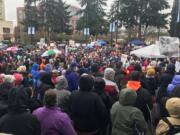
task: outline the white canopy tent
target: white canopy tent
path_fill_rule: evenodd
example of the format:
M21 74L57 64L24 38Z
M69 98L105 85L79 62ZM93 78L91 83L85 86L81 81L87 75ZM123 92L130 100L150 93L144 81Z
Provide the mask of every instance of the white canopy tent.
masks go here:
M162 55L160 54L159 45L157 44L152 44L152 45L139 49L135 50L130 52L131 56L133 54L137 56L137 57L152 58L165 58L168 56Z

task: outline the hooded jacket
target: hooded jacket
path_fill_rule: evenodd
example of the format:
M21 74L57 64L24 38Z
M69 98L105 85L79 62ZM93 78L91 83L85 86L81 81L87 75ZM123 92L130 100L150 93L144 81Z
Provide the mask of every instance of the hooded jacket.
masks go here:
M127 86L127 88L132 90L135 91L136 91L137 95L137 99L135 105L135 107L139 108L143 113L146 121L150 120L150 114L149 110L150 108L150 111L153 107L153 103L151 97L151 95L146 89L142 88L141 83L142 82L136 81L128 81ZM149 109L147 108L149 107Z
M35 63L36 64L33 64L31 72L33 79L36 80L38 79L38 75L39 71L38 73L39 65Z
M169 83L167 90L168 94L171 94L174 88L178 85L180 85L180 75L175 75L171 83L170 85Z
M175 125L180 127L180 98L170 98L166 103L166 109L167 109L170 116L171 117L167 117L167 120L172 124L170 125ZM170 129L168 125L164 120L160 120L160 121L156 129L156 135L166 135L166 134Z
M74 130L70 119L67 114L63 113L58 107L41 107L33 112L33 116L34 114L38 119L40 123L42 131L42 135L76 135L75 130Z
M28 101L29 103L29 98L27 92L25 91L21 88L14 88L9 92L8 103L8 107L9 109L7 114L0 118L0 131L4 133L9 133L15 135L40 135L40 125L37 119L31 114L27 111Z
M92 92L87 92L80 90L80 91L72 93L70 97L70 105L71 119L73 120L74 124L74 126L77 132L88 133L94 132L98 130L103 129L107 126L108 118L108 114L105 106L102 101L98 95Z
M132 106L135 104L137 96L136 92L129 89L123 89L120 93L119 101L116 102L113 106L111 110L112 128L112 135L135 135L136 133L135 127L138 127L138 131L139 130L142 132L146 132L147 128L147 126L144 118L142 112L137 108Z
M173 64L169 64L167 68L167 70L162 76L160 80L160 85L159 90L157 96L157 102L158 102L160 106L159 105L160 109L160 113L161 117L165 117L168 116L168 113L164 106L163 100L161 100L165 97L168 97L167 88L169 83L170 84L172 81L174 76L175 70L175 66Z
M54 84L52 82L51 78L51 74L49 73L44 73L41 77L40 79L41 83L39 88L40 96L41 101L43 101L44 94L47 90L52 89L54 88Z
M71 92L75 90L78 90L79 76L77 73L72 70L68 70L68 72L67 70L65 76L68 82L69 89Z
M172 81L174 76L175 70L175 66L173 64L169 64L166 71L162 76L160 80L160 85L157 97L157 101L160 103L161 103L161 99L164 97L167 97L167 91L168 83L169 85Z

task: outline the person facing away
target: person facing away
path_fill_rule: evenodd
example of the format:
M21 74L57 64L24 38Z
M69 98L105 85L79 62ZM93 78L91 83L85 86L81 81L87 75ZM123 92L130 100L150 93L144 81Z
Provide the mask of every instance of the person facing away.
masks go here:
M175 66L174 64L170 64L167 66L167 70L162 74L161 80L160 78L160 83L159 90L157 96L157 102L159 105L160 109L160 113L161 117L165 117L169 115L168 114L167 110L166 110L164 105L163 102L163 98L168 96L168 92L167 91L168 85L172 82L175 72Z
M105 84L106 84L104 89L106 93L108 93L112 99L114 103L116 100L117 102L119 90L117 84L116 85L114 78L115 80L114 76L115 78L115 73L114 69L110 68L106 68L104 72L104 76Z
M70 90L69 92L68 89L68 84L67 79L63 76L58 76L56 79L55 90L56 88L57 98L57 103L59 107L60 107L62 111L68 114L69 114L69 98L71 94Z
M147 129L147 125L142 112L137 108L135 107L133 107L136 101L137 95L135 91L126 88L126 89L121 90L119 96L119 101L116 102L113 106L111 110L112 129L112 134L110 135L135 135L137 134L137 130L141 132L141 133L145 133Z
M99 95L103 102L106 107L106 108L108 112L109 123L108 121L109 124L108 127L105 128L104 132L104 134L106 134L105 132L109 132L109 135L110 135L111 129L111 125L110 121L111 123L110 114L110 110L112 106L112 104L113 104L111 99L107 93L106 94L104 90L105 86L105 82L104 79L100 77L96 77L95 79L94 88L94 92Z
M8 98L8 113L1 117L0 120L0 131L4 133L7 133L15 135L39 135L41 134L40 125L36 117L35 117L28 111L28 107L29 99L27 92L23 89L25 88L19 87L21 88L12 88L9 93Z
M158 125L156 129L156 135L175 135L176 133L180 133L180 98L176 97L175 97L168 99L166 103L166 109L167 109L170 116L171 117L162 118L164 119L160 120Z
M79 76L77 72L76 73L77 63L73 62L72 64L71 62L70 69L66 71L65 76L68 82L69 89L71 92L77 90L78 90L78 86Z
M8 82L3 82L5 83L0 84L0 118L2 116L8 112L8 94L10 90L13 86L12 84Z
M107 128L108 120L108 115L107 110L101 99L97 94L92 91L94 84L94 79L89 75L84 75L80 78L79 83L80 90L75 92L71 94L70 99L70 114L72 121L73 119L75 129L79 135L87 135L85 134L94 135L102 135L102 131L106 126Z
M136 92L137 94L137 99L135 105L135 107L139 108L142 111L146 121L150 120L150 111L153 107L153 105L151 95L146 89L142 88L140 80L141 76L141 73L139 71L135 71L130 75L130 79L127 84L127 88L132 90Z
M41 127L41 135L76 135L76 134L75 130L74 130L70 119L66 113L61 112L61 111L57 106L57 98L56 91L54 90L49 90L45 92L44 99L44 107L39 108L33 112L33 115L37 117L37 118L40 123Z

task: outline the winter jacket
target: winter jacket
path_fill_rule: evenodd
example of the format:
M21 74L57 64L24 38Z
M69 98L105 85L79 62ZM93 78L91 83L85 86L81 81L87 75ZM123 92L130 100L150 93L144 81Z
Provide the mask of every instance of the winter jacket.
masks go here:
M167 91L168 95L172 93L173 89L178 85L180 85L180 75L175 75L171 83L171 84L168 85Z
M70 70L68 72L67 70L65 76L68 82L69 89L71 92L75 90L79 90L78 89L79 75L75 72Z
M0 85L0 117L7 113L8 111L8 96L9 92L12 87L13 86L9 83L4 83Z
M38 79L38 75L39 71L38 73L39 65L37 64L33 64L31 72L33 79L36 80Z
M112 135L136 135L136 126L140 132L146 132L147 128L147 125L144 118L142 113L138 108L134 107L133 106L136 101L136 94L134 91L126 89L125 89L120 92L120 96L119 101L116 102L113 106L111 110L112 128Z
M31 114L27 111L28 101L29 103L29 98L27 93L24 89L18 88L14 88L9 92L8 105L8 113L0 118L0 131L4 133L9 133L15 135L40 135L40 125L37 119Z
M48 107L43 107L38 109L33 112L33 115L35 115L40 123L41 127L41 135L76 135L75 130L73 128L71 121L68 116L64 113L62 113L58 107L54 107L46 108Z
M102 101L98 95L92 92L89 92L79 91L71 94L70 99L70 105L71 119L73 120L74 124L74 126L77 132L89 133L92 132L97 132L103 128L107 126L108 118L108 114L105 106Z
M168 84L170 84L171 83L174 76L175 75L168 72L165 72L162 76L160 80L160 85L157 97L157 102L161 103L161 99L164 97L167 97L167 90Z
M156 135L166 135L166 134L169 130L170 129L168 125L165 121L161 120L160 119L158 126L156 128ZM180 126L180 119L179 118L175 118L169 117L167 118L169 122L173 125L177 125Z
M8 105L7 101L5 101L1 100L0 103L0 118L8 112Z
M71 94L72 93L67 90L63 89L61 90L56 90L57 95L57 99L58 107L60 107L62 112L64 112L68 114L70 113L69 110L69 99Z
M166 108L170 116L171 117L168 117L164 119L163 117L162 121L161 119L156 129L156 135L166 135L168 133L169 133L168 135L173 135L171 134L175 135L174 134L173 132L177 131L176 134L177 132L180 133L180 98L171 98L167 100L166 104ZM172 126L176 126L176 130L174 127L174 129L170 128Z
M106 84L104 89L107 94L109 94L109 95L111 98L113 102L113 103L118 100L118 97L119 89L116 83L112 81L108 80L104 78Z
M159 104L161 117L167 117L168 115L168 113L164 106L163 100L161 100L165 97L168 97L167 90L168 84L170 84L174 76L174 74L167 72L165 72L162 76L160 80L160 85L157 97L157 101Z
M155 77L151 77L147 76L143 79L146 79L142 82L144 82L144 88L148 90L152 96L155 96L155 91L157 88L158 83Z
M9 113L5 115L2 118L1 116L0 123L0 131L4 133L10 133L14 135L41 135L40 126L40 125L37 119L28 112L22 112L20 113Z
M151 95L147 90L141 87L141 83L140 82L132 81L128 81L127 88L136 91L137 95L136 104L135 102L135 107L139 108L142 111L146 121L150 120L150 113L149 109L151 110L153 108L153 104L152 100Z

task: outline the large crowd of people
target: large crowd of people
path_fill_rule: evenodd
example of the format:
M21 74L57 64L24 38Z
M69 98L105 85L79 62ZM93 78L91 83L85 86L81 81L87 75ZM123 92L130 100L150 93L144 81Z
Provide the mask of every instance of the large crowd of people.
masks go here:
M87 48L81 46L73 50L66 51L67 47L57 47L62 53L56 54L45 57L41 57L42 52L48 51L48 47L24 50L13 52L0 51L0 133L19 135L138 135L142 134L153 135L173 135L180 132L180 72L176 71L175 63L178 59L174 58L170 59L157 59L139 58L135 56L128 56L125 62L121 61L122 50L115 46L110 46Z

